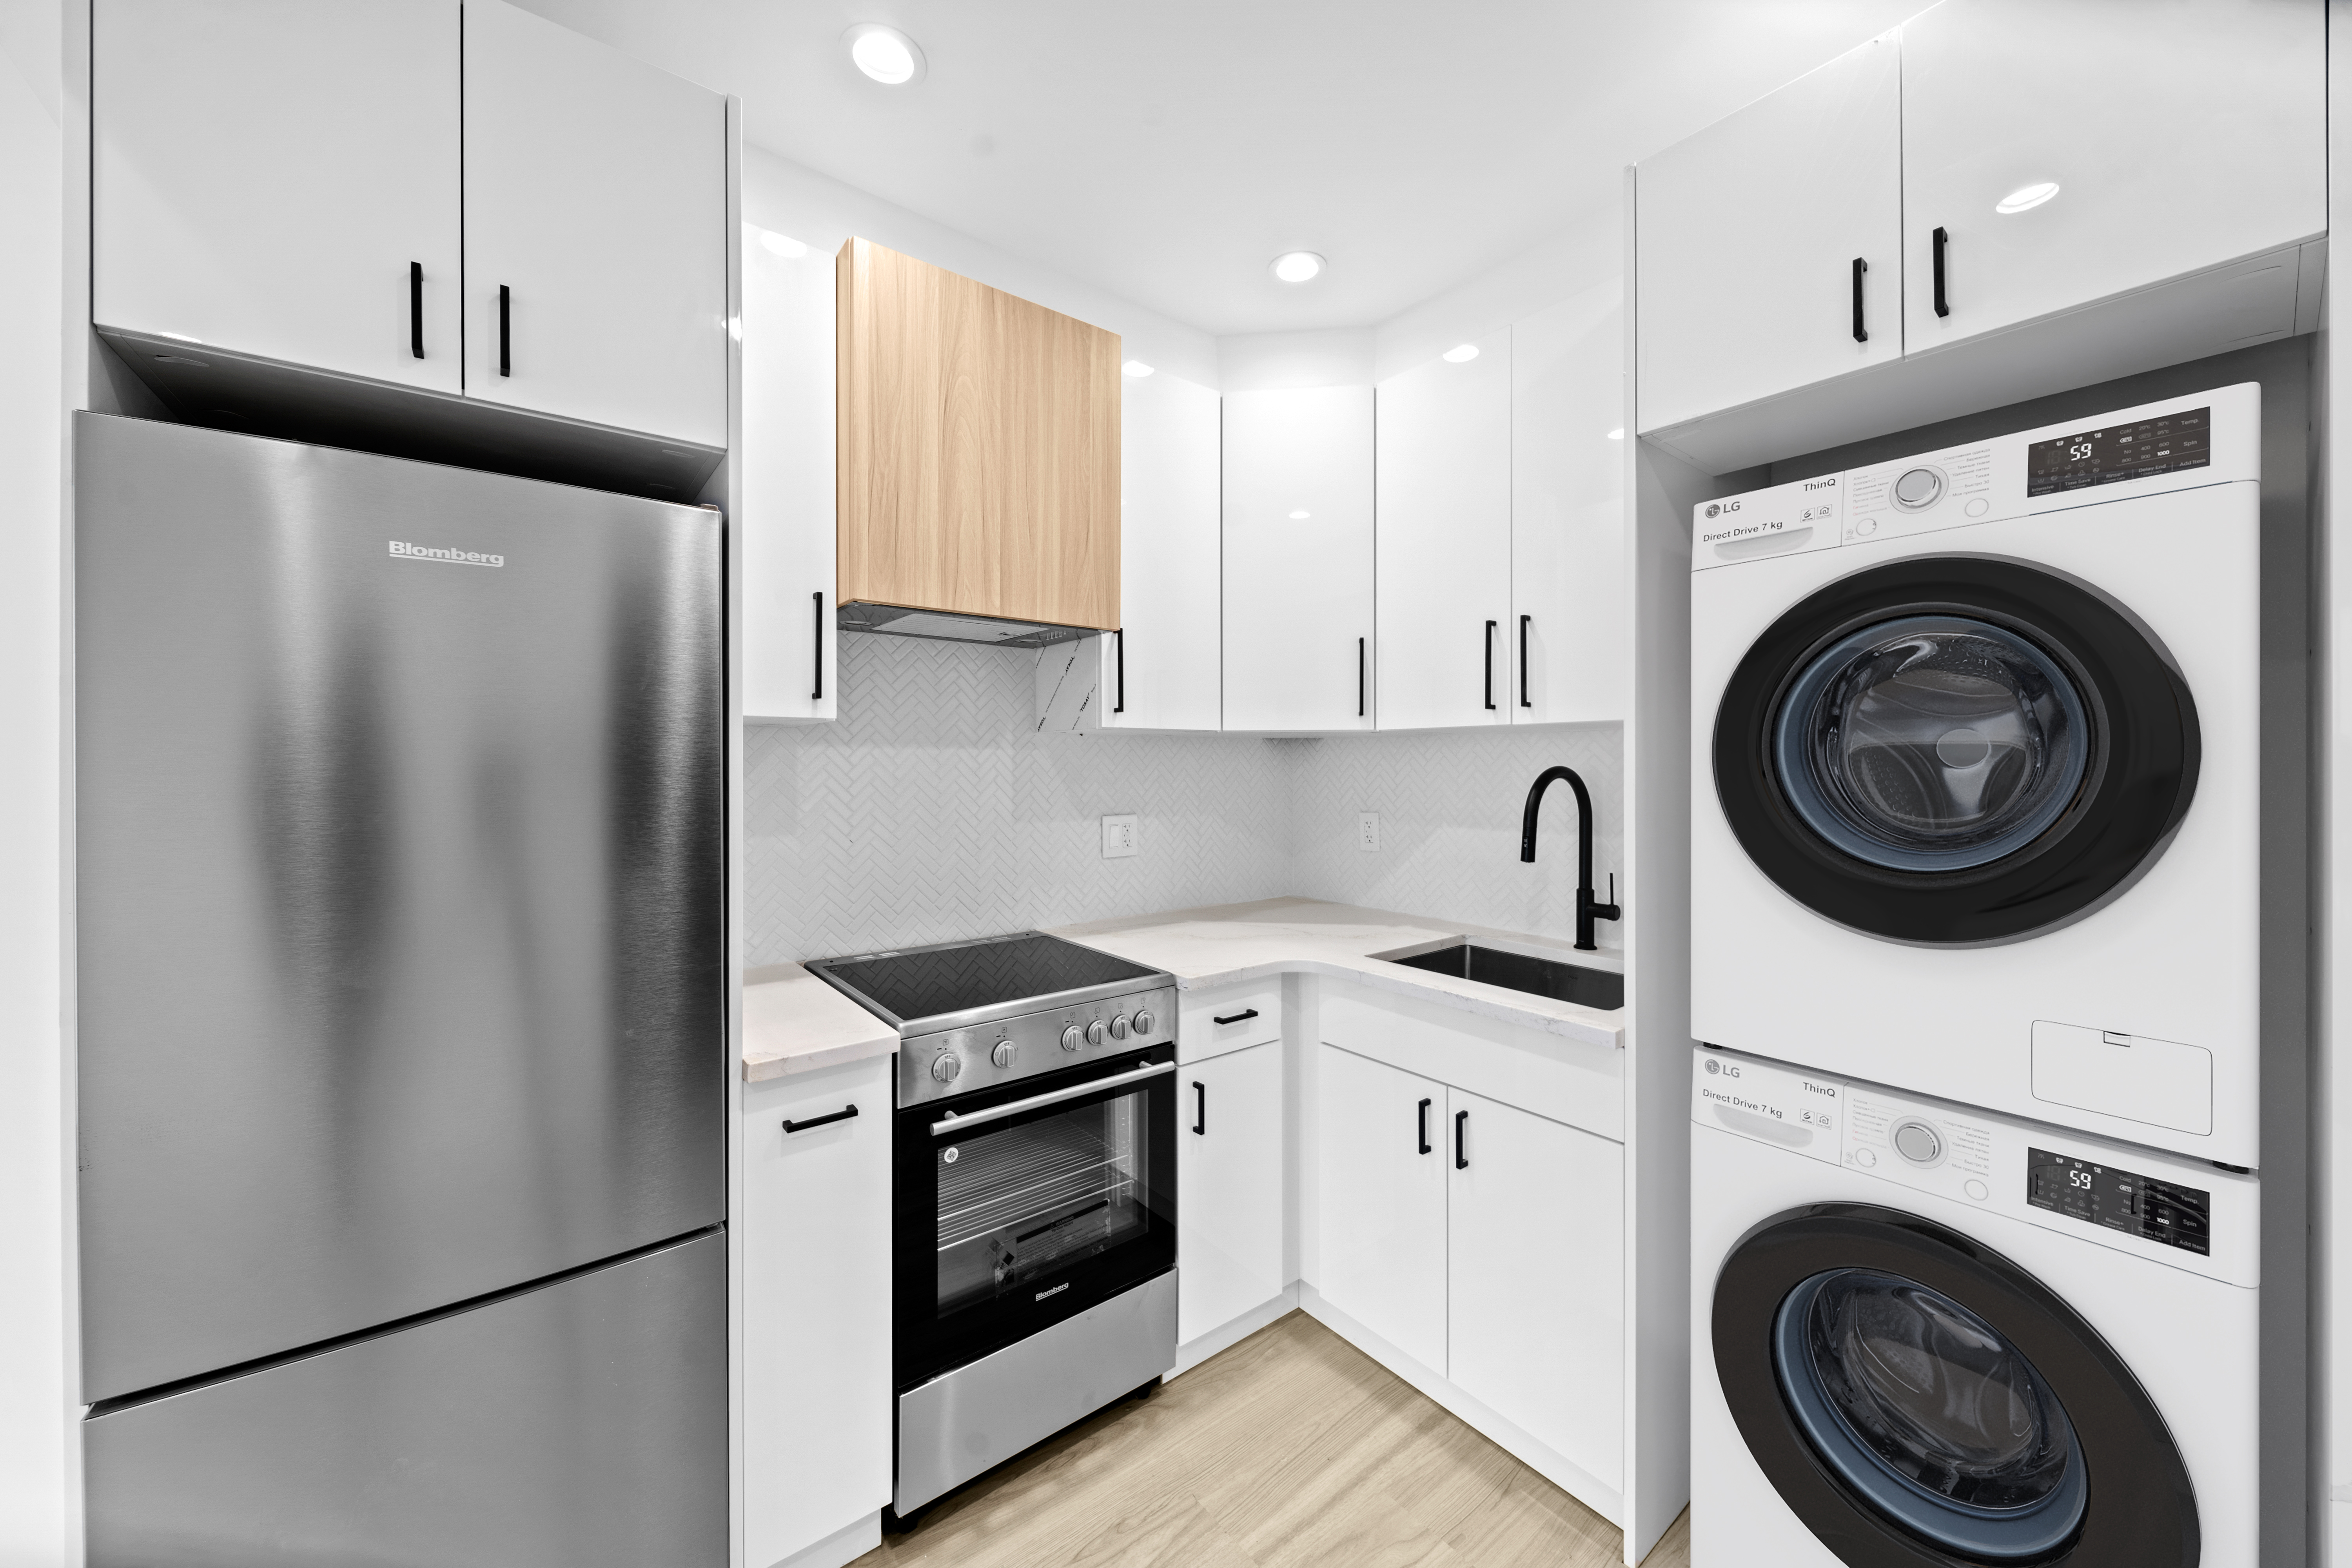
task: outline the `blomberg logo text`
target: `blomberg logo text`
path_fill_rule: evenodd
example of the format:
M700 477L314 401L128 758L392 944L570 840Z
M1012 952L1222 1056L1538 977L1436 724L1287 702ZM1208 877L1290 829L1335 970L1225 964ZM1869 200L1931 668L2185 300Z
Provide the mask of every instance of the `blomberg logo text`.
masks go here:
M427 561L503 568L504 555L484 553L450 548L425 546L395 540L388 542L389 554L395 559Z

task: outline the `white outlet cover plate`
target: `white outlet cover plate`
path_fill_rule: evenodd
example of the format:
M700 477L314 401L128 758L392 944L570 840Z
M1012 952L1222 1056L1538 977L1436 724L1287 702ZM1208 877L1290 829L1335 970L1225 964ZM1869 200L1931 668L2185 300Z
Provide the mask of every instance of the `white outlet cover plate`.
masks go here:
M1139 818L1135 814L1104 816L1101 819L1103 858L1108 858L1132 857L1138 853Z
M1366 852L1379 851L1381 846L1381 829L1379 814L1367 812L1359 814L1359 848Z

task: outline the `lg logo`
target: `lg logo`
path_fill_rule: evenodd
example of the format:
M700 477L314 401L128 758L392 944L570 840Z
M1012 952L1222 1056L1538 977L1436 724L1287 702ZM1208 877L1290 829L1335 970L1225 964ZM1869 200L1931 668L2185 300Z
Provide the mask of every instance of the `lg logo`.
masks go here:
M1704 1069L1710 1076L1720 1074L1735 1078L1741 1076L1740 1069L1736 1066L1727 1066L1714 1058L1705 1059Z
M1720 1063L1713 1059L1707 1059L1705 1064L1705 1070L1710 1075L1718 1074L1721 1070Z
M1712 520L1719 516L1722 509L1718 504L1711 503L1706 507L1704 515L1708 519Z

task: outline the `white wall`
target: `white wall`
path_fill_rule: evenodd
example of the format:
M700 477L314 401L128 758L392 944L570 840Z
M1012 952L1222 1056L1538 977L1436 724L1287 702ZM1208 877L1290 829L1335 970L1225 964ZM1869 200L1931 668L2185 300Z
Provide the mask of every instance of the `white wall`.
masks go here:
M743 150L743 220L803 242L821 256L831 257L849 237L867 239L1121 335L1123 358L1139 360L1202 384L1218 384L1217 349L1210 336L767 152L747 143Z
M64 8L55 0L5 0L0 6L0 1568L48 1568L69 1560L74 1534L65 1504L71 1483L66 1354L62 895L62 726L65 180Z
M1594 288L1622 289L1624 270L1622 213L1613 206L1596 213L1454 288L1393 317L1376 329L1373 375L1381 380L1430 361L1455 344L1479 338L1555 303Z

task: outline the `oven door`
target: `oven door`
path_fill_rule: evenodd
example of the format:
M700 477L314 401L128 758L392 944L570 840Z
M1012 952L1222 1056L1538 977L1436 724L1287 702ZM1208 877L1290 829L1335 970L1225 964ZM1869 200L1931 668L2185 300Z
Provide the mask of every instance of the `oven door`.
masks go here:
M1175 1260L1175 1086L1172 1046L1160 1046L1012 1084L898 1110L894 1132L896 1383L901 1390L1008 1345L1172 1268Z

